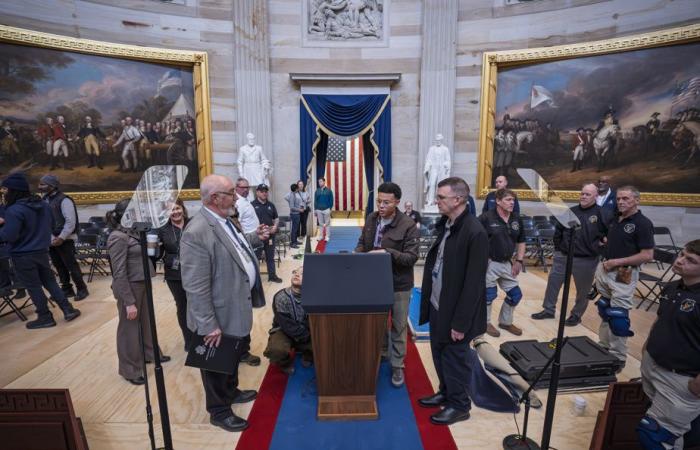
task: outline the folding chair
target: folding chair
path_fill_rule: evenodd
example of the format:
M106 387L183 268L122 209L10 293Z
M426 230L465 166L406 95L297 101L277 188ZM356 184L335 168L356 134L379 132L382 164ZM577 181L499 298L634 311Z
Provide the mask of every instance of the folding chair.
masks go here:
M639 309L645 301L649 300L650 302L646 309L647 312L654 303L658 303L659 297L664 287L677 276L672 271L672 266L677 256L675 253L658 248L654 248L654 261L658 264L667 265L666 269L658 276L641 270L639 274L639 281L636 288L637 293L641 299L636 308ZM648 291L644 295L640 289L640 285L645 287Z
M655 242L658 242L658 237L662 237L666 236L670 243L671 244L656 244L655 247L663 250L672 252L678 254L682 248L677 246L676 245L672 235L668 227L653 227L653 230Z
M4 317L4 316L13 312L19 317L21 321L27 321L27 318L21 310L27 304L26 300L22 306L18 306L13 302L17 299L15 291L12 286L8 287L0 288L0 317ZM7 308L11 309L6 313L1 313Z
M543 269L545 273L548 271L547 267L546 258L550 257L553 253L553 238L555 231L553 227L544 227L540 228L536 228L538 232L537 244L538 248L539 256L538 260L542 265Z

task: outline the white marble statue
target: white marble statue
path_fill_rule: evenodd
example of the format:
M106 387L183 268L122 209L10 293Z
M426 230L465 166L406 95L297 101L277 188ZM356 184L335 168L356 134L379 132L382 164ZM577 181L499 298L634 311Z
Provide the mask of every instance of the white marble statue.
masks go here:
M423 173L425 185L424 190L425 197L424 204L424 210L432 210L436 209L436 203L435 198L437 191L437 184L442 180L450 176L451 164L451 160L449 148L442 143L444 137L440 134L435 135L435 143L430 147L426 156Z
M345 41L350 40L381 40L383 31L383 14L384 0L308 0L308 16L307 34L313 40Z
M260 184L270 185L269 177L272 172L272 166L271 162L265 155L261 146L255 144L255 135L249 132L246 136L248 143L239 148L237 164L239 176L246 178L249 182L250 188L250 195L254 196L255 188Z

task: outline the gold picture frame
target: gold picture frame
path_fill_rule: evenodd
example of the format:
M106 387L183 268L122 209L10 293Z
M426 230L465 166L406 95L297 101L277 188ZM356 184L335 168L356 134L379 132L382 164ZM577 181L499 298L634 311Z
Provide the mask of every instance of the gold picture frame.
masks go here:
M491 189L494 155L494 141L498 117L497 110L498 76L500 71L507 68L533 67L538 64L596 56L700 42L700 24L672 28L659 31L612 39L568 45L505 51L483 52L482 75L478 164L477 183L477 196L483 199ZM641 203L649 205L700 207L700 190L696 192L642 192ZM553 193L565 200L576 201L579 194L577 190L555 190ZM514 189L521 200L536 200L536 196L527 189ZM694 168L699 166L696 159ZM669 115L674 114L671 107ZM557 185L549 184L556 189ZM529 106L523 106L523 111Z
M150 63L158 63L191 69L192 73L192 84L194 88L193 103L194 123L196 132L196 164L200 180L213 171L212 154L212 139L208 63L208 57L206 52L145 47L84 39L39 32L8 26L0 25L0 44L12 44L82 54L92 55ZM133 191L119 190L113 191L79 192L68 192L77 203L84 204L111 203L133 195ZM199 199L199 189L192 188L181 191L181 197L185 200ZM193 167L195 162L191 158Z

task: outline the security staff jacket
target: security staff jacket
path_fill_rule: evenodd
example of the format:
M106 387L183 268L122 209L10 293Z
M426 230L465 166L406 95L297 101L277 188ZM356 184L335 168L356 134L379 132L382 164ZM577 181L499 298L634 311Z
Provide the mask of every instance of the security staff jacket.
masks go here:
M602 239L607 233L607 224L610 220L610 216L597 205L595 203L587 208L583 208L579 205L570 208L580 221L581 227L575 230L575 235L573 252L573 256L586 258L599 256L602 249L601 245ZM564 254L568 254L571 232L562 225L558 221L555 226L555 233L553 237L555 248Z
M498 262L507 262L511 260L517 244L525 242L524 229L522 220L518 213L512 212L506 222L499 216L496 209L492 209L482 214L479 219L488 236L489 244L489 259Z
M658 317L649 334L646 350L658 365L667 369L687 376L696 377L700 372L700 283L686 287L681 279L668 284L662 291L658 313Z
M260 223L270 226L274 225L274 221L278 218L278 213L275 206L272 202L268 201L263 203L257 199L251 202L251 204L254 208Z
M617 217L613 218L608 224L607 245L604 255L606 259L625 258L636 254L645 249L654 249L653 223L638 210L636 213L620 221Z

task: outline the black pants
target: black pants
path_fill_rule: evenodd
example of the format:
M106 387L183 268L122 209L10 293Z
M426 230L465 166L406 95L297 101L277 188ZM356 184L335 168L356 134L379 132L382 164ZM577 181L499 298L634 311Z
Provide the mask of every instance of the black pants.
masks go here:
M268 278L276 276L275 253L275 239L272 235L269 240L263 243L262 251L264 251L268 275Z
M13 262L17 279L27 290L35 306L38 317L52 315L48 308L48 300L44 292L43 288L47 289L53 298L63 310L71 306L64 293L58 285L50 266L49 261L48 252L35 253L22 255L12 255Z
M471 407L471 401L468 395L469 387L469 382L471 378L471 367L469 363L469 353L475 351L469 347L469 341L465 339L457 342L441 343L436 339L431 339L431 351L435 368L439 379L439 391L447 395L447 406L462 411L469 411ZM430 311L430 330L438 330L437 319L438 313L431 304Z
M188 329L186 316L187 312L187 299L186 292L183 287L181 280L165 280L172 294L176 304L176 307L178 324L182 332L185 348L189 348L189 343L192 335L192 331Z
M220 420L233 415L231 408L231 404L240 391L238 388L238 359L237 357L233 375L226 374L208 371L200 369L203 384L205 392L206 408L212 419Z
M53 265L57 270L62 290L67 293L72 291L71 277L77 290L84 290L87 288L83 278L81 269L75 257L75 246L73 240L66 240L59 246L53 246L49 248L49 252Z
M307 228L308 216L310 211L309 209L305 209L303 213L301 213L300 218L300 231L299 235L304 238L307 234Z

